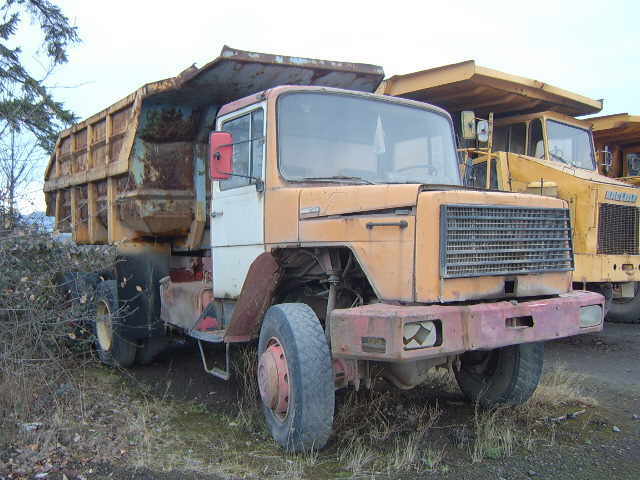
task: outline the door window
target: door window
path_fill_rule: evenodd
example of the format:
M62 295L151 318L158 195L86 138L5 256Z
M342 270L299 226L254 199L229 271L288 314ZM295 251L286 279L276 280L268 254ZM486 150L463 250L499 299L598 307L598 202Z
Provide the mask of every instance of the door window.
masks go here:
M542 124L540 119L534 119L530 124L529 140L528 151L528 155L536 158L543 159L545 158Z
M510 126L509 135L509 152L520 154L525 154L526 123L518 123Z
M220 190L227 190L249 185L255 182L255 178L261 178L264 153L264 110L261 108L226 122L222 126L222 130L232 134L234 147L233 154L233 173L236 174L225 180L220 180Z

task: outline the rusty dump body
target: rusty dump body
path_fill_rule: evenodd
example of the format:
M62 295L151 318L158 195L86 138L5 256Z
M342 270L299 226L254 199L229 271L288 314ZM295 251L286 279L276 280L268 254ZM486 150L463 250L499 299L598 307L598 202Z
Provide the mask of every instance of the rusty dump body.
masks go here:
M208 148L208 138L220 106L246 96L282 84L319 85L365 91L374 91L384 75L381 68L373 65L356 64L247 52L224 47L219 57L201 68L190 67L175 77L147 84L109 107L61 133L46 171L44 188L48 214L56 217L56 229L73 233L74 242L89 244L111 243L145 237L183 239L189 248L199 248L207 222L207 198L210 184L205 160Z

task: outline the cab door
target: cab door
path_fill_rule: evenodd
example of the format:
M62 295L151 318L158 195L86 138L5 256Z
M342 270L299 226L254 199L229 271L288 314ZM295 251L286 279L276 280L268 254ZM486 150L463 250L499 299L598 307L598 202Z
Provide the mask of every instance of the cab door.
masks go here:
M265 149L265 103L260 103L221 117L217 122L217 130L229 132L233 135L233 174L227 180L212 181L211 232L211 238L213 254L213 284L214 296L218 298L235 298L239 296L247 272L254 259L265 251L264 240L264 190L263 186Z

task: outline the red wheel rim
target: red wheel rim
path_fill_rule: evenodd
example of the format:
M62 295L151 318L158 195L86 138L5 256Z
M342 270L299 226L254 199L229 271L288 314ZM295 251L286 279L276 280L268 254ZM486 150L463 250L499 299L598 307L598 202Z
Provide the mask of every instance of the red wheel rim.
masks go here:
M261 397L263 404L273 412L276 418L282 421L287 417L289 405L289 395L290 391L288 366L284 350L277 338L273 337L267 343L266 350L259 356L258 371L258 383Z

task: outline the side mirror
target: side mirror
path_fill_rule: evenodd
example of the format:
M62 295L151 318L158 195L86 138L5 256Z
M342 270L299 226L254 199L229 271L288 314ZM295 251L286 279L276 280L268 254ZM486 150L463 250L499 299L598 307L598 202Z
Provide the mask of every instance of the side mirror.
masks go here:
M210 172L212 180L226 180L231 176L233 169L233 137L231 133L225 132L212 132L210 135L210 148L209 152Z
M476 138L475 123L475 113L472 111L461 111L461 134L463 139L468 140L472 140Z
M477 124L476 134L478 141L484 143L488 142L489 138L489 122L486 120L479 120Z

